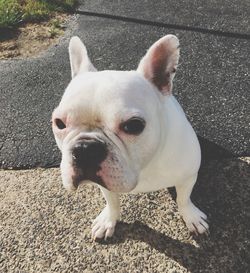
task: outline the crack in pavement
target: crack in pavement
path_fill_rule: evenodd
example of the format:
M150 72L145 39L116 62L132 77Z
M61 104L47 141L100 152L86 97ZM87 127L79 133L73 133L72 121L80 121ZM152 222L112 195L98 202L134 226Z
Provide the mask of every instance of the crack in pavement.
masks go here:
M82 10L78 10L74 13L81 15L97 17L104 18L121 21L135 23L145 25L149 25L158 27L162 27L175 29L187 31L196 32L205 34L209 34L217 36L234 38L241 39L250 40L250 36L249 34L245 34L233 32L229 32L217 30L203 28L190 26L175 24L165 23L142 19L134 18L103 13L91 12Z

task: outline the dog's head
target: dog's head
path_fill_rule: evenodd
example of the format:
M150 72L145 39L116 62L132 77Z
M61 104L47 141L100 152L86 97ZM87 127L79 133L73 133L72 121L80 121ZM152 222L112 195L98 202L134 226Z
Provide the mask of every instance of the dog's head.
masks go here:
M156 42L148 51L139 64L137 71L103 71L97 72L88 57L86 48L78 37L73 37L70 42L69 49L72 79L67 88L58 107L54 111L52 117L53 132L58 146L62 153L61 171L64 187L70 190L76 189L80 183L90 181L95 182L114 192L128 192L135 188L141 170L148 164L159 148L163 126L161 119L164 96L171 95L172 83L179 57L179 41L174 35L167 35Z

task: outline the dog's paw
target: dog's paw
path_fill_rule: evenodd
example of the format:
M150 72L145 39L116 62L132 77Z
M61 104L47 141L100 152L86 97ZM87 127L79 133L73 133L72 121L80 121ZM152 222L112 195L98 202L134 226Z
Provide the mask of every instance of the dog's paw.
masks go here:
M209 227L207 221L207 216L201 211L191 202L188 205L183 207L179 208L181 214L189 230L196 235L206 233L204 234L209 234Z
M118 219L119 221L119 216L114 213L112 214L107 206L103 210L97 217L93 222L92 227L92 238L95 240L104 238L105 240L109 237L113 237L112 236L115 230L115 226Z

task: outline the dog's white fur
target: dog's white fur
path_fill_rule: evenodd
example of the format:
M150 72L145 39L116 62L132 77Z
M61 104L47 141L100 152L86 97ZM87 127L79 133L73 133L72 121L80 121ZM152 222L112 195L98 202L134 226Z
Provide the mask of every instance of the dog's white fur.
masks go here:
M179 104L172 94L172 84L179 57L179 40L173 35L167 35L156 42L148 51L139 64L137 71L105 71L97 72L88 57L86 48L78 37L73 37L70 42L69 49L72 79L64 94L60 103L53 113L53 130L56 141L62 153L61 171L63 183L66 189L75 189L73 178L75 171L73 167L71 149L78 140L85 137L101 139L109 145L108 157L101 163L101 169L97 174L104 180L105 188L100 186L107 203L106 207L93 222L92 234L94 238L112 237L116 223L120 216L119 194L123 192L133 193L155 191L163 188L175 186L177 193L177 202L180 212L190 232L203 233L208 230L207 217L190 200L191 191L196 181L201 159L200 148L196 135ZM139 136L127 135L119 129L119 124L134 116L143 118L147 124L144 130ZM67 127L59 130L55 123L55 119L61 119Z

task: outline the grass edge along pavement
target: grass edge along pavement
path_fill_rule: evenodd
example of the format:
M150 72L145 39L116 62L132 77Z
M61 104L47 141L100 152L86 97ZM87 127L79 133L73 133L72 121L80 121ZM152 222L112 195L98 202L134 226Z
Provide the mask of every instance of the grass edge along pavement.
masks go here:
M7 31L12 29L17 28L24 23L33 22L38 22L50 19L57 12L72 12L75 8L77 4L77 0L51 0L53 1L45 0L0 0L0 37L2 31Z

